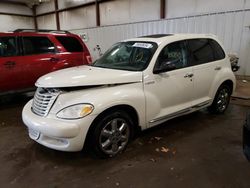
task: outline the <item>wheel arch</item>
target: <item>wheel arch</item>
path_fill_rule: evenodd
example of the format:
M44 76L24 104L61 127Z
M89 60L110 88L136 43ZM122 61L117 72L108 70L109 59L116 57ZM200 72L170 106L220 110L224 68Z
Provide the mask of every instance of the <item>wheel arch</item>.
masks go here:
M139 117L138 113L135 108L130 105L124 104L119 104L121 105L116 105L108 108L103 111L94 119L89 128L87 134L85 145L88 145L88 142L90 137L93 132L95 126L97 122L101 120L106 115L112 112L119 110L121 110L127 113L132 119L134 127L134 133L136 133L140 131L141 130L141 126L139 124Z
M224 113L227 108L228 105L230 100L230 96L232 93L234 89L234 82L232 80L228 79L229 80L226 80L219 84L215 92L211 106L208 107L208 110L212 113L216 114L220 114ZM229 98L228 98L226 103L223 105L225 105L225 109L223 106L224 109L220 109L220 107L216 104L218 104L216 100L219 98L216 97L218 93L221 88L225 87L226 86L227 86L229 90Z
M210 95L213 100L218 90L221 86L225 84L225 85L229 86L230 90L230 94L232 94L235 88L235 83L233 79L230 78L224 79L218 82L213 86L211 87L213 88L215 88L211 90L211 95Z
M232 80L228 79L229 80L226 80L220 84L218 88L217 87L217 91L219 87L223 85L227 85L230 89L230 94L232 94L234 89L234 84Z

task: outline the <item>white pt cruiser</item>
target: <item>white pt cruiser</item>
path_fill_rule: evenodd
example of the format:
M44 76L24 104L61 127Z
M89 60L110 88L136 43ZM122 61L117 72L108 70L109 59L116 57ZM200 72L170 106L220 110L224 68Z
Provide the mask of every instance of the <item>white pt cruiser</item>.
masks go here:
M43 145L50 148L63 151L80 151L87 143L93 153L100 157L111 157L115 156L125 149L129 141L137 130L143 130L154 126L170 119L202 109L206 107L213 113L223 113L227 108L231 95L235 88L235 78L229 60L216 36L201 34L172 34L170 35L152 35L123 41L114 45L99 59L89 66L83 66L65 69L48 74L40 78L36 83L37 89L33 100L29 101L23 109L22 117L25 124L28 128L30 138Z

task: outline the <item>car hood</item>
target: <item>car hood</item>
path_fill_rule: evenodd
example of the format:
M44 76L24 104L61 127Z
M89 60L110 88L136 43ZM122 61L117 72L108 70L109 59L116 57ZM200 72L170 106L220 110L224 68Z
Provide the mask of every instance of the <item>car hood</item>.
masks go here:
M119 70L103 68L88 66L81 66L77 67L69 68L53 72L41 77L37 80L36 85L37 87L56 88L68 87L91 86L96 86L110 84L121 84L137 82L141 82L142 80L142 72L138 72Z

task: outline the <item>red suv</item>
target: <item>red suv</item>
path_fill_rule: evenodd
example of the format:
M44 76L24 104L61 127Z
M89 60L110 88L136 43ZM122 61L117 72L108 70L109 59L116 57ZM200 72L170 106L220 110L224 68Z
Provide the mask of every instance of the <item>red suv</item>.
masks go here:
M34 30L20 30L20 29L10 33L0 33L0 95L14 92L27 91L33 88L36 81L39 77L47 73L60 69L91 63L91 56L86 46L83 42L80 37L67 31L62 31L40 30L38 32L34 32Z

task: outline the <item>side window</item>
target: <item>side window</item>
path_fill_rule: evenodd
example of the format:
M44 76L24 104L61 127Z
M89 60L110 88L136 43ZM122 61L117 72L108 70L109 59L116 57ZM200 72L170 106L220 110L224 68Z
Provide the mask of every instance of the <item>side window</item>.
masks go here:
M169 44L165 47L163 49L160 53L157 60L156 65L156 69L161 69L166 66L173 67L169 69L180 69L188 66L187 61L187 54L186 45L185 41L179 41L177 42L176 42Z
M191 65L197 65L206 63L214 61L214 53L212 48L210 44L208 39L190 39L192 40L188 40L188 45L190 52L190 54L189 61Z
M221 46L214 40L213 39L209 39L210 44L212 47L214 55L214 61L224 59L225 57L225 53Z
M78 38L72 37L59 36L55 38L63 45L63 47L69 52L83 52L83 47L81 43L76 39Z
M23 42L24 54L27 55L43 54L50 53L55 53L55 48L52 42L46 37L23 37Z
M15 37L0 37L0 57L7 57L16 56L18 53L16 39Z

